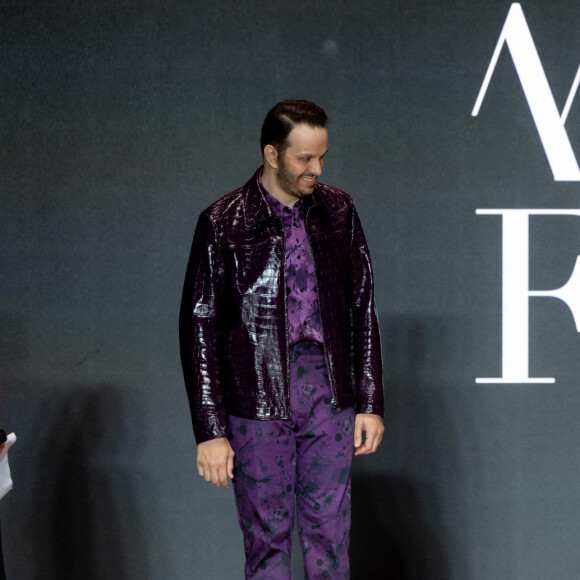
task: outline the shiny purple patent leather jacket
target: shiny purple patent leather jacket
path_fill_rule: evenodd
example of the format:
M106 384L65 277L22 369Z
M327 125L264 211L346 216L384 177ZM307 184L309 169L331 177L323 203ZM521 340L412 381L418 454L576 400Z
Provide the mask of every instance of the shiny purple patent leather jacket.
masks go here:
M195 233L185 280L180 317L181 357L197 443L218 437L230 437L227 415L262 420L289 418L289 356L285 283L285 240L281 222L267 203L255 173L248 183L218 200L200 215ZM382 361L378 323L375 307L371 261L363 232L351 198L343 191L318 183L314 193L306 199L306 225L314 261L326 356L334 404L337 409L355 408L356 412L383 415Z

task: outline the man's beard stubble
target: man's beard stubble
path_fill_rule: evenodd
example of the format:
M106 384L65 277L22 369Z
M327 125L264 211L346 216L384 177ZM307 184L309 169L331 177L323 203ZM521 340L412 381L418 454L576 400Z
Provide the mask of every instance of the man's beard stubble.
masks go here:
M285 152L283 155L279 156L278 169L276 176L277 183L282 190L288 194L300 199L313 193L314 189L310 192L305 192L301 191L300 186L299 179L307 173L297 177L292 174L287 168L284 157L285 157Z

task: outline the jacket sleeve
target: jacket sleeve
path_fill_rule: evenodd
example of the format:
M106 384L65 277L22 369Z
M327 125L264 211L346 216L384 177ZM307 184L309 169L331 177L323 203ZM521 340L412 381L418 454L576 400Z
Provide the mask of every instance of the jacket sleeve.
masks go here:
M223 311L225 268L223 254L219 248L214 225L206 214L201 214L197 224L186 274L182 298L179 323L181 362L190 406L194 431L197 443L216 438L230 436L220 373L223 348Z
M355 383L357 396L356 405L356 412L384 415L384 401L382 379L382 356L378 320L374 298L374 284L372 267L368 247L356 209L352 205L351 221L350 225L351 233L352 290L353 294L352 310L353 332L353 352Z

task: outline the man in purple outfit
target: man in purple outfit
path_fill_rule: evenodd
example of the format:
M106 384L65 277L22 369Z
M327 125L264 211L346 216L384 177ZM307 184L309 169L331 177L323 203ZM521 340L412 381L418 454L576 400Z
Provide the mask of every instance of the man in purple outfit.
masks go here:
M291 535L296 514L307 579L349 579L350 471L352 456L373 453L380 443L384 429L381 352L370 256L352 198L338 189L318 183L327 150L326 112L309 101L287 100L276 105L267 115L262 128L261 143L264 164L244 186L219 199L199 216L186 275L180 319L181 357L197 443L198 474L218 487L228 487L228 476L233 481L239 522L244 536L246 579L290 579Z

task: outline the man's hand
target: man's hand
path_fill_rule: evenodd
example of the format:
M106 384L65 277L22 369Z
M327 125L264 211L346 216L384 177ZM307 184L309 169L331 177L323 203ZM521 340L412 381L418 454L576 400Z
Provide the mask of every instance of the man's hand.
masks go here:
M380 415L370 414L357 414L355 418L354 443L355 449L355 455L364 455L374 453L381 442L384 430L383 420ZM365 442L363 446L362 442L362 436L363 430L365 433Z
M197 445L197 458L198 474L208 482L212 483L217 487L228 487L227 477L233 480L234 456L234 452L227 438L223 437L206 441Z

